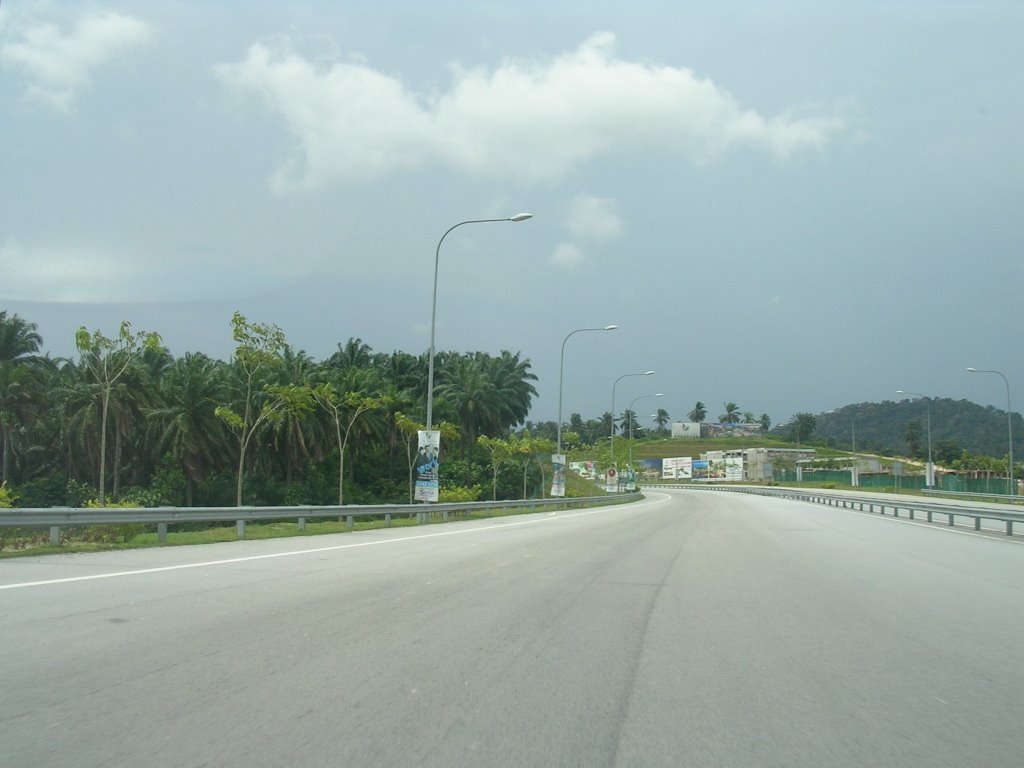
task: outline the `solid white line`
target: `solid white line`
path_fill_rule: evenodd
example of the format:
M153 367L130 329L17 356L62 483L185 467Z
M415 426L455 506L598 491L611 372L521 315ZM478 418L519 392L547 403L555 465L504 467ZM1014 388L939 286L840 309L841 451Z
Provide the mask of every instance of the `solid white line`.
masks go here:
M491 532L519 526L576 518L625 508L615 505L582 511L510 522L503 522L500 527L491 525L404 536L396 538L343 544L339 545L218 560L89 575L0 585L0 591L24 588L140 575L223 565L344 550L348 549L399 543L478 532ZM651 503L651 501L642 501L628 505L633 508ZM655 503L667 500L667 496Z

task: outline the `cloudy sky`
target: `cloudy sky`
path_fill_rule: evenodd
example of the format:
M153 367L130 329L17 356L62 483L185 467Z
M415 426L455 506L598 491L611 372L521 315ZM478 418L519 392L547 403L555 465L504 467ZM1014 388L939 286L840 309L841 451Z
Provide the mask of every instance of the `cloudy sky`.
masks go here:
M643 416L660 406L679 419L700 399L716 417L727 400L781 424L795 413L895 398L900 389L1006 407L1002 379L964 372L967 366L1002 370L1009 378L1016 411L1024 400L1024 52L1024 3L991 1L639 2L250 2L159 0L64 2L2 0L0 21L0 308L36 324L52 356L72 355L78 325L114 334L120 321L160 333L173 354L198 351L229 360L231 313L281 326L292 345L321 360L352 336L380 351L424 352L428 345L435 248L447 229L460 221L533 213L531 221L465 225L448 235L441 246L437 318L438 349L521 352L540 379L532 420L556 418L561 341L573 329L618 324L619 331L575 334L566 345L563 413L594 417L609 409L616 378L653 368L655 376L623 378L616 387L616 411L648 393L665 396L635 404Z

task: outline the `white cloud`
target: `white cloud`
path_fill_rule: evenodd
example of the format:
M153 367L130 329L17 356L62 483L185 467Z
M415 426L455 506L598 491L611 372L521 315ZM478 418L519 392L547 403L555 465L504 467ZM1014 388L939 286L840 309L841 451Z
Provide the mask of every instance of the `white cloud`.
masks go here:
M264 289L276 280L278 285L291 273L284 264L246 264L246 270L240 270L226 258L180 251L149 251L139 256L139 250L127 245L107 246L94 244L27 244L10 236L0 246L0 300L23 301L44 301L62 303L155 302L183 299L201 300L241 294ZM187 289L182 286L183 275L203 275L203 279L191 281Z
M576 246L569 243L562 243L557 246L550 258L551 263L557 266L568 268L574 268L581 264L585 260L582 251Z
M614 35L600 32L583 43L577 50L540 62L506 60L492 70L454 70L451 90L439 95L412 93L398 80L372 69L360 58L321 68L299 55L254 44L243 61L217 66L217 74L232 88L259 93L284 119L301 146L301 154L281 167L275 181L279 188L320 186L335 180L363 181L400 170L441 162L467 173L527 180L557 179L588 160L610 151L656 149L680 153L702 160L735 146L752 146L783 159L800 150L821 148L844 124L835 117L764 116L741 107L727 92L685 68L625 61L614 56Z
M27 247L9 237L0 248L0 274L5 275L0 294L4 299L23 301L87 302L109 300L116 292L116 286L123 281L126 271L118 258L90 249L59 249L43 247Z
M624 224L617 211L616 201L612 199L581 195L572 200L567 226L574 238L600 242L608 241L621 236L624 230Z
M78 91L90 83L93 71L122 50L145 42L151 34L150 27L136 18L113 12L105 12L81 18L70 32L64 32L54 24L23 24L17 27L18 40L0 45L0 59L26 71L29 78L29 97L65 113L72 108Z

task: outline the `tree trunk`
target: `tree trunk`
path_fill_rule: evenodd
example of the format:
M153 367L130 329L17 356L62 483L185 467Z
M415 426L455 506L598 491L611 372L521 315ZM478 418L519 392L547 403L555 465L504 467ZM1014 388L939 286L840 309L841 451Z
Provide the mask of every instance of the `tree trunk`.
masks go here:
M119 498L120 475L122 451L122 437L120 429L115 429L115 436L114 460L111 497L112 502L117 502Z
M105 471L106 451L107 423L109 399L110 395L109 391L104 391L102 399L101 432L99 466L99 477L98 481L99 491L98 501L101 507L105 505Z
M0 484L6 483L9 477L9 463L10 445L9 430L0 423L0 430L3 434L2 447L2 460L0 460L0 467L3 467L0 471Z

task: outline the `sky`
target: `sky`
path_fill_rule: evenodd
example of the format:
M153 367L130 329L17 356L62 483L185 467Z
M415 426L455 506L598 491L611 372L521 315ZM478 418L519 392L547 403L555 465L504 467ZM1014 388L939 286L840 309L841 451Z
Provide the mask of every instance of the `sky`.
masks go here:
M159 334L174 356L195 352L230 360L232 312L282 328L290 345L321 361L352 337L380 352L428 350L435 258L438 264L436 343L438 350L521 353L538 377L531 421L556 419L562 380L562 419L634 406L643 425L658 407L680 421L699 399L714 420L728 401L780 425L802 410L817 413L855 403L903 399L897 389L1006 408L1006 387L998 375L966 373L969 366L1006 375L1015 412L1024 401L1024 132L1024 3L1013 1L631 2L244 2L176 0L70 2L0 2L0 309L36 324L51 356L72 356L78 326L114 335L121 322ZM512 217L524 211L533 219L459 225L462 221ZM569 333L613 324L612 331Z

